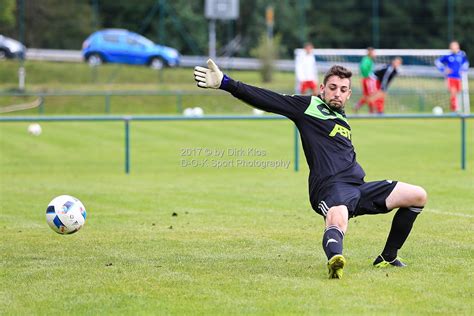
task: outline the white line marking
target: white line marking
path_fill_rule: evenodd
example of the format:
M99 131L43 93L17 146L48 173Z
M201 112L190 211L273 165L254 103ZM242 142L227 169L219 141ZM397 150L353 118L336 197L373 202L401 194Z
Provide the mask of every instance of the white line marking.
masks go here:
M456 216L470 218L474 218L474 215L461 213L449 212L440 211L435 209L428 209L424 210L429 212L443 215Z

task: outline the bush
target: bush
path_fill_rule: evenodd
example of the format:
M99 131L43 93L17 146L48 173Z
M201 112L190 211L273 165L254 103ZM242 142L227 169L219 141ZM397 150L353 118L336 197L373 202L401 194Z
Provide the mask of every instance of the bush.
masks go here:
M258 44L258 46L251 50L251 55L254 57L259 58L261 63L260 70L261 78L263 82L271 82L273 77L274 67L275 60L278 58L278 54L281 40L281 36L278 35L271 39L268 37L266 32L261 35Z

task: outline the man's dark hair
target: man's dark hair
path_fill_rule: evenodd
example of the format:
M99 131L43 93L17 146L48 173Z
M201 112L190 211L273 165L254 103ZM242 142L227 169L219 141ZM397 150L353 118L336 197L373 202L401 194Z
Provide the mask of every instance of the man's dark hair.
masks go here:
M328 80L331 76L336 76L342 79L348 78L350 81L353 73L348 69L342 66L338 65L334 65L327 71L324 77L324 78L323 82L325 86Z
M403 63L403 59L399 56L398 56L394 58L393 57L392 62L396 60L398 60L402 63Z

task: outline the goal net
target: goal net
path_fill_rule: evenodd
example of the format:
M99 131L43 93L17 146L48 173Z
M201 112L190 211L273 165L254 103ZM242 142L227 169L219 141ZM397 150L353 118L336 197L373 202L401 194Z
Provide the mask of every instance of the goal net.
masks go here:
M434 61L441 56L448 54L450 50L428 49L376 49L374 71L389 63L394 57L401 57L403 62L396 77L391 81L385 101L385 113L400 113L431 112L436 107L441 107L445 113L450 112L450 96L444 76L436 67ZM319 76L318 85L322 82L324 74L333 64L338 64L350 69L353 73L352 85L353 95L351 104L355 104L362 94L359 64L363 56L367 54L367 49L314 49L313 53L315 57ZM470 113L468 81L466 72L462 81L462 91L457 95L459 112ZM304 49L295 49L295 61L299 58L300 54L304 54ZM368 112L367 105L361 108L361 113ZM352 112L349 105L346 112ZM298 90L297 82L294 89Z

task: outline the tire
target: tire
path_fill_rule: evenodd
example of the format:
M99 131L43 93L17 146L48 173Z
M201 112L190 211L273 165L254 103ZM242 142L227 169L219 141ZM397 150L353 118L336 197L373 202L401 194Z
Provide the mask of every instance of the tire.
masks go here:
M104 59L103 58L100 54L96 53L93 53L89 55L87 59L88 64L93 67L102 65L104 63Z
M6 50L2 49L0 49L0 60L2 60L7 59L8 55Z
M159 57L152 57L150 60L149 64L150 68L154 69L155 70L160 70L164 68L165 64L163 60Z

